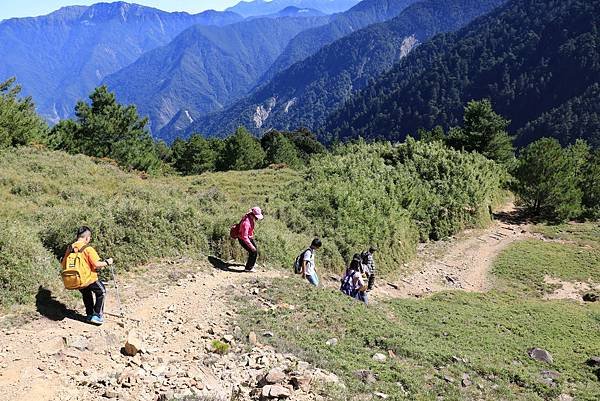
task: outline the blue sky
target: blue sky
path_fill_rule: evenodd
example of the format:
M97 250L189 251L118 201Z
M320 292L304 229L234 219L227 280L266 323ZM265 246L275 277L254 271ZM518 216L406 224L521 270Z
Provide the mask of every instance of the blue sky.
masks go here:
M88 5L104 1L113 2L109 0L0 0L0 20L8 18L45 15L61 7L69 5ZM196 13L208 9L212 9L221 10L237 3L240 0L136 0L125 0L129 2L140 4L162 9L168 11L186 11Z

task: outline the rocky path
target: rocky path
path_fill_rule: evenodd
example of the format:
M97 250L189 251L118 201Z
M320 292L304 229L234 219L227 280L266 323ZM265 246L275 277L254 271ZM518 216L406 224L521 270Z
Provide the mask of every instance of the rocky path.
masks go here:
M54 321L42 318L15 329L0 331L0 399L15 401L62 401L114 399L136 401L168 400L188 396L204 396L211 400L247 400L285 398L295 400L316 400L321 398L311 392L311 384L321 381L337 381L335 376L314 368L290 355L283 355L259 343L265 333L243 333L235 324L235 316L226 303L227 295L236 293L244 297L256 297L262 290L251 283L249 275L206 268L196 271L192 270L166 287L159 282L149 286L146 280L138 280L121 289L128 301L125 305L125 315L136 320L108 316L103 326L95 327L71 318ZM128 338L132 349L140 349L135 356L124 356L122 348ZM109 302L106 307L107 312L117 312L113 290L109 287ZM214 351L220 347L230 348L224 355ZM276 277L277 273L261 272L262 276ZM169 266L170 270L183 268L179 266Z
M511 220L509 216L516 212L514 205L509 203L500 213L504 219L498 220L489 228L478 230L467 230L458 237L447 241L423 245L419 250L417 259L410 265L405 265L412 273L406 277L402 277L392 282L380 282L376 296L381 295L385 297L417 297L430 293L452 289L461 289L466 291L481 292L489 290L493 285L493 280L489 274L494 258L504 249L512 243L532 236L527 230L527 226Z
M193 395L206 400L265 400L283 398L294 400L321 400L315 389L322 383L337 383L335 375L313 367L291 355L283 355L260 343L263 336L271 333L244 333L236 324L236 316L227 303L228 296L234 294L251 302L260 304L261 280L253 280L251 275L215 269L211 266L181 260L180 265L150 265L145 273L126 278L121 289L126 319L108 315L107 321L102 327L95 327L74 319L72 314L41 318L17 328L0 332L0 399L15 401L74 401L115 399L129 401L164 401ZM525 226L503 219L487 229L466 231L459 238L422 247L409 275L390 283L380 280L373 294L375 298L420 296L428 293L455 288L470 291L487 291L492 285L488 273L494 257L508 245L529 235ZM117 313L114 289L109 286L108 312ZM122 349L128 338L133 350L139 350L135 356L126 356ZM261 278L278 277L280 272L259 272ZM220 354L216 348L228 348L228 352ZM272 305L262 305L268 309L277 307Z

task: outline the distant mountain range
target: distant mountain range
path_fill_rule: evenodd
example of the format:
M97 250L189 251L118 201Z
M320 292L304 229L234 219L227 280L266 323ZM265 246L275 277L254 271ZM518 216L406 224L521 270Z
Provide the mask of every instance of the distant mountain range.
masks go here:
M184 13L170 13L147 7L120 2L114 3L101 3L88 7L66 7L46 16L31 18L15 18L0 22L0 81L15 75L23 87L25 94L32 95L41 114L49 120L55 122L72 114L76 101L86 97L104 77L130 64L147 51L168 43L177 35L192 25L223 25L241 21L243 17L232 12L222 12L208 11L195 15Z
M224 136L243 124L259 135L271 129L294 130L302 126L314 130L324 141L345 140L358 137L399 141L423 128L430 129L438 125L446 129L461 123L464 105L472 99L490 98L496 111L511 120L510 131L517 135L517 145L525 145L542 136L554 136L566 144L582 138L600 147L600 0L362 0L258 0L239 4L224 12L208 11L196 15L173 13L122 2L66 7L43 17L10 19L0 22L0 82L15 75L25 94L32 96L40 113L51 123L71 116L77 101L85 98L102 82L116 92L119 102L135 104L141 115L150 117L152 136L169 141L198 132L208 136Z
M394 17L414 0L366 0L346 12L332 16L303 17L303 13L288 8L280 11L279 16L291 13L292 17L268 17L253 18L223 27L193 27L181 34L166 46L147 52L134 63L107 77L103 82L117 93L120 102L136 104L141 113L150 117L152 131L155 136L164 139L170 139L186 130L188 126L209 113L221 110L247 94L252 89L261 83L284 53L286 63L315 52L330 39L342 36L354 28Z
M464 105L471 99L490 98L496 111L512 121L510 128L513 132L520 132L516 142L522 146L541 136L553 135L564 142L571 142L578 138L584 138L595 144L600 144L599 115L600 51L600 0L514 0L488 15L477 20L458 32L440 35L420 46L376 82L351 99L328 119L321 132L331 138L345 139L360 136L371 139L380 138L400 140L422 128L430 129L436 125L448 127L461 123Z
M411 5L390 21L373 25L351 34L323 48L314 55L296 64L273 78L270 82L223 111L199 119L187 129L189 135L196 131L208 135L224 136L240 125L248 127L258 134L273 128L280 130L292 130L302 126L311 129L319 128L325 121L326 117L356 91L365 87L382 73L388 70L409 53L414 47L440 32L455 30L504 3L504 0L426 0Z
M269 1L261 0L255 0L251 1L241 1L232 7L225 10L236 13L245 17L262 16L277 13L286 8L292 6L301 9L310 9L317 10L325 14L331 14L346 11L361 0L273 0Z
M418 0L364 0L345 12L332 16L331 21L327 24L316 28L308 29L294 38L265 74L259 80L258 84L267 83L278 73L316 53L323 47L349 34L372 24L385 21L395 17L407 7Z
M141 115L149 115L152 129L155 134L175 117L168 130L191 123L198 117L220 109L247 93L262 74L266 71L292 38L305 29L326 23L329 17L283 17L252 19L222 27L197 25L183 32L167 45L148 52L132 64L109 76L102 82L115 92L120 102L136 104Z

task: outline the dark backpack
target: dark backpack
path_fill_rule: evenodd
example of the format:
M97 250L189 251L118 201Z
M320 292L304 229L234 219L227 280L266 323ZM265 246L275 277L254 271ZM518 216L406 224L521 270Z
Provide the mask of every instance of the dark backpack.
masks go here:
M355 297L357 292L355 288L354 289L353 279L356 273L358 273L354 270L351 270L346 273L346 274L342 280L340 291L345 294L351 297Z
M295 274L301 274L303 269L303 264L304 256L307 251L312 251L308 247L307 249L300 253L296 258L293 265Z

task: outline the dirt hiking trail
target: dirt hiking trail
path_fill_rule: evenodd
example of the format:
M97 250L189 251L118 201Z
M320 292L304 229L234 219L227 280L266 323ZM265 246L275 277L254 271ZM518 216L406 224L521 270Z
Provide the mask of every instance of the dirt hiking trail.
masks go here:
M405 277L389 282L380 282L377 293L384 296L405 298L410 297L419 297L434 292L456 289L474 292L485 292L493 287L493 279L489 273L493 262L496 256L509 245L520 240L531 237L527 224L521 222L514 204L510 203L496 214L496 219L490 227L484 229L463 231L457 238L420 245L416 261L405 265L412 273Z
M121 280L121 296L129 301L124 305L125 315L137 320L115 318L112 314L118 312L113 289L109 284L106 309L105 324L99 328L75 319L74 311L60 311L13 329L0 331L0 399L15 401L61 401L118 399L131 401L164 400L194 396L208 400L251 400L284 397L293 400L317 400L322 398L312 393L313 384L339 382L336 376L310 366L291 355L283 355L260 343L263 336L271 333L242 333L240 328L235 326L235 317L226 299L232 293L250 300L264 290L249 274L218 270L208 266L197 267L198 263L183 262L181 266L150 266L149 270L174 269L185 272L181 278L163 277L171 286L166 286L158 279L150 285L147 279ZM132 341L142 350L133 357L123 355L121 348L133 329ZM213 341L219 341L231 349L222 356L214 351ZM278 272L260 271L261 278L279 277Z
M273 333L244 333L236 324L236 317L226 299L233 294L252 302L259 302L266 278L282 277L285 273L262 270L254 274L240 273L225 262L209 264L182 260L165 264L149 265L143 272L122 277L120 290L126 316L134 319L123 319L108 315L103 326L95 327L78 320L77 314L46 294L40 318L13 329L5 329L0 332L0 399L15 401L67 401L115 399L129 401L165 401L177 397L194 396L208 400L265 400L283 398L293 400L322 400L318 388L323 385L342 385L336 375L311 366L292 355L284 355L261 343L262 338ZM493 285L488 273L494 257L508 245L529 235L524 226L507 218L515 211L512 206L504 210L505 214L488 229L467 231L458 238L421 247L417 260L407 267L417 268L409 276L390 282L380 279L374 291L375 297L410 297L453 288L469 291L485 291ZM118 313L114 289L109 283L106 312ZM121 353L129 333L130 342L141 350L134 357ZM229 347L229 352L221 355L215 351L215 341ZM266 309L276 309L279 305L261 305Z

